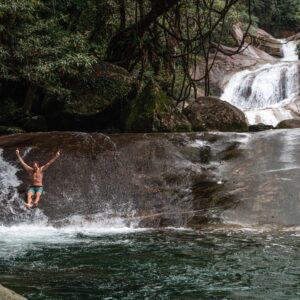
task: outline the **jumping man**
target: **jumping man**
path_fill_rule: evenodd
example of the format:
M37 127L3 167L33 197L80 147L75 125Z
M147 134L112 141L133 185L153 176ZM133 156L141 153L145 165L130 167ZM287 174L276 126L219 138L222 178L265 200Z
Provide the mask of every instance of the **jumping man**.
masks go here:
M27 192L27 200L26 207L30 208L36 206L37 206L43 191L43 173L60 155L60 151L57 152L54 158L49 161L48 163L43 166L40 167L38 163L36 162L33 163L32 167L26 164L20 155L19 149L16 149L16 155L22 166L28 173L31 179L31 185ZM35 196L34 202L32 205L32 196Z

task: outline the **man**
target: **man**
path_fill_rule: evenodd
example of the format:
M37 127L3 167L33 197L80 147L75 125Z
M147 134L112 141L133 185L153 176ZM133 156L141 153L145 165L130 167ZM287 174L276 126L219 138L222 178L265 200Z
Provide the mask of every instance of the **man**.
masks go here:
M38 163L36 162L33 163L32 167L26 164L20 155L19 149L16 149L16 155L22 166L28 173L31 179L31 185L27 192L27 203L24 205L29 208L37 206L40 200L43 190L43 172L48 169L48 168L60 155L60 151L57 152L54 158L49 161L48 163L43 166L40 167ZM34 202L32 205L32 197L35 196Z

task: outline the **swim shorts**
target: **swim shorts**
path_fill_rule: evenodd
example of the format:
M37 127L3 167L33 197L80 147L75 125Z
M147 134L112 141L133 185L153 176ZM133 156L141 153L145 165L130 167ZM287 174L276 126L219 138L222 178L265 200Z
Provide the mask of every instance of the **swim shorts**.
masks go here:
M30 186L28 190L28 192L30 192L34 194L34 195L39 192L42 193L43 193L43 186Z

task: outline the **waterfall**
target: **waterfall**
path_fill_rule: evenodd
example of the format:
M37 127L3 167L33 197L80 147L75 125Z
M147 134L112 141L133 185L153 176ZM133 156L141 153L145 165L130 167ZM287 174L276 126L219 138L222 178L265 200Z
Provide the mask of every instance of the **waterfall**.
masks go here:
M35 220L37 222L43 222L47 220L46 216L38 209L33 212L25 209L22 197L21 198L19 194L18 189L21 183L17 176L18 168L13 164L4 159L3 154L3 149L0 149L0 212L0 225L2 225L11 222L15 222L19 223L26 222Z
M282 61L286 61L293 62L298 61L297 44L295 41L287 42L284 40L281 42L283 43L282 47L283 57Z
M282 120L286 119L293 118L293 114L289 110L284 108L285 105L291 102L300 94L299 75L299 69L297 49L297 44L294 42L288 42L281 40L283 57L280 62L273 64L265 64L253 70L248 69L237 73L231 78L227 85L221 98L222 99L229 102L244 111L248 120L249 124L263 123L267 124L276 125Z

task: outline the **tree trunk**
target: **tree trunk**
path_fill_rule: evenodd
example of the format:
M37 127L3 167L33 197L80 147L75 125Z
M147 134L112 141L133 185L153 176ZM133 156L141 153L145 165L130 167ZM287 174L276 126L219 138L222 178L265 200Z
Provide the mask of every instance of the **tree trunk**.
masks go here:
M120 25L119 30L121 31L125 29L126 23L126 9L125 0L118 0L119 6L120 23Z
M31 84L30 83L26 93L24 103L22 110L25 114L27 114L31 112L32 105L33 105L36 99L37 87L35 85Z
M130 26L126 28L122 31L117 33L111 40L107 52L107 61L118 65L127 69L130 69L131 62L138 57L139 53L139 40L142 39L145 32L154 21L162 15L171 9L180 0L152 0L152 9L142 18L135 24Z

